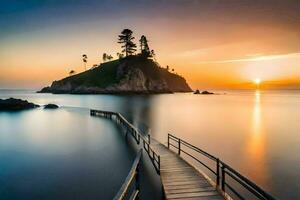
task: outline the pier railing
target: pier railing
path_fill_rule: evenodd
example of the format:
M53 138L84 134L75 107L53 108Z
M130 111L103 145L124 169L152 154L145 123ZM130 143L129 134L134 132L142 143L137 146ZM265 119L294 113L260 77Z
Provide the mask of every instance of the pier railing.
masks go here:
M160 174L160 157L152 148L150 144L151 140L150 134L145 137L142 133L140 133L138 129L129 122L122 114L115 112L107 111L95 110L91 110L90 113L93 116L99 116L111 119L113 119L125 129L126 136L129 134L133 137L137 144L139 145L142 140L142 142L143 148L146 152L150 159L157 173Z
M168 146L169 150L172 147L176 149L178 154L181 155L182 153L186 155L202 165L214 175L215 175L215 181L216 185L224 194L228 194L226 190L227 189L239 199L248 199L240 192L239 192L237 188L242 188L246 190L253 195L258 199L265 200L275 200L275 198L271 195L262 189L254 183L245 177L228 165L222 161L218 158L195 146L173 135L168 134ZM215 164L213 168L208 164L207 164L201 159L196 155L199 154L207 158ZM230 184L226 177L230 177ZM188 150L192 150L192 152L188 152Z
M140 193L140 178L139 171L142 153L142 150L140 150L137 155L134 161L130 171L125 180L125 181L117 194L114 198L114 200L121 200L128 199L132 200L139 199ZM133 186L133 190L132 188Z

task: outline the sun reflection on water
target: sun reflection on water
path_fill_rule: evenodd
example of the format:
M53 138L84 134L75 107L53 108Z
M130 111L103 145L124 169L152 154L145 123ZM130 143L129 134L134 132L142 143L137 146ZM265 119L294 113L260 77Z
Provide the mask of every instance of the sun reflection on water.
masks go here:
M268 170L266 167L266 146L265 135L262 116L261 101L261 93L258 89L257 91L256 89L254 97L254 102L252 120L252 130L251 134L249 138L247 150L247 163L250 164L256 168L252 172L251 177L254 177L255 181L262 185L269 185L268 176Z

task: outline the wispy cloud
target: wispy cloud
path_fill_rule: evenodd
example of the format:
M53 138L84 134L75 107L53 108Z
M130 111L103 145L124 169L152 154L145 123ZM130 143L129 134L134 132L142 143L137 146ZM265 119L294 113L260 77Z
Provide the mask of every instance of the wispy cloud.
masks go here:
M217 60L213 60L201 61L197 63L200 64L214 64L212 63L219 64L227 63L244 62L250 62L263 61L272 60L288 58L292 57L296 57L300 56L300 52L294 52L296 53L282 54L270 55L260 56L256 56L243 58L235 59Z

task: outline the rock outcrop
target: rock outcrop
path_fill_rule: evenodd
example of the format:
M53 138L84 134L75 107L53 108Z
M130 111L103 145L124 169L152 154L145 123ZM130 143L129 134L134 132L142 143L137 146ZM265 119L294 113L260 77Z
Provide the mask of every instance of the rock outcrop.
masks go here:
M59 108L59 106L55 104L48 104L44 106L44 109L55 109Z
M45 93L61 93L84 94L116 93L162 93L185 92L191 92L191 89L184 78L176 74L170 72L166 69L160 67L157 63L150 59L148 59L138 56L132 56L130 57L101 64L100 66L82 73L53 82L51 86L43 88L40 92Z
M201 94L205 95L209 94L213 94L215 93L211 92L204 90L206 91L201 91L201 93L198 89L193 93L196 94Z
M13 98L8 98L10 99L0 99L0 111L19 111L24 110L31 109L39 107L40 106L33 103L31 103L26 100L17 99Z

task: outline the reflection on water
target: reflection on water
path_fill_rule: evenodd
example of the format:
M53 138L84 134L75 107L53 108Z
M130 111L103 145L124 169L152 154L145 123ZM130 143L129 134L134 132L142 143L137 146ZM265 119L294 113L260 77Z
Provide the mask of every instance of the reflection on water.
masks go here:
M256 90L254 95L253 116L252 130L249 136L249 141L247 146L245 158L245 162L249 164L249 166L253 165L254 169L249 173L251 177L255 177L256 182L260 185L266 186L265 187L265 189L270 189L270 182L268 179L269 172L267 168L266 161L266 152L265 135L262 118L261 101L261 92L258 90Z
M90 108L108 110L120 112L143 131L150 132L152 136L164 143L167 141L167 133L172 133L205 150L215 155L281 199L300 199L300 175L299 171L300 161L299 157L300 145L299 135L300 131L300 91L230 91L225 95L209 95L175 94L141 96L137 95L60 95L13 92L0 93L0 98L11 96L26 99L39 104L54 103L60 105L81 108ZM119 160L118 149L111 146L115 141L116 137L105 141L97 137L95 131L101 129L101 120L91 121L82 115L75 120L67 113L61 111L58 115L49 113L48 118L41 118L37 115L31 114L31 119L25 114L0 116L0 155L10 145L17 150L26 144L29 149L37 151L43 148L48 148L48 152L55 151L67 153L78 150L81 145L81 150L96 148L107 145L116 153L112 159ZM14 162L9 159L4 165L0 162L0 166L8 170ZM1 170L0 181L2 177L7 178ZM55 142L53 146L44 141ZM30 132L34 126L38 131ZM107 136L114 136L107 130ZM85 133L86 128L90 134L83 134L79 132ZM22 157L17 156L15 162ZM122 159L118 166L122 166ZM112 166L101 166L103 168Z
M0 113L0 200L29 199L75 199L111 199L118 190L127 175L134 157L134 152L125 142L114 123L107 120L101 120L89 117L89 110L83 109L63 108L65 109L51 110L36 109L29 111L9 113L5 112Z

